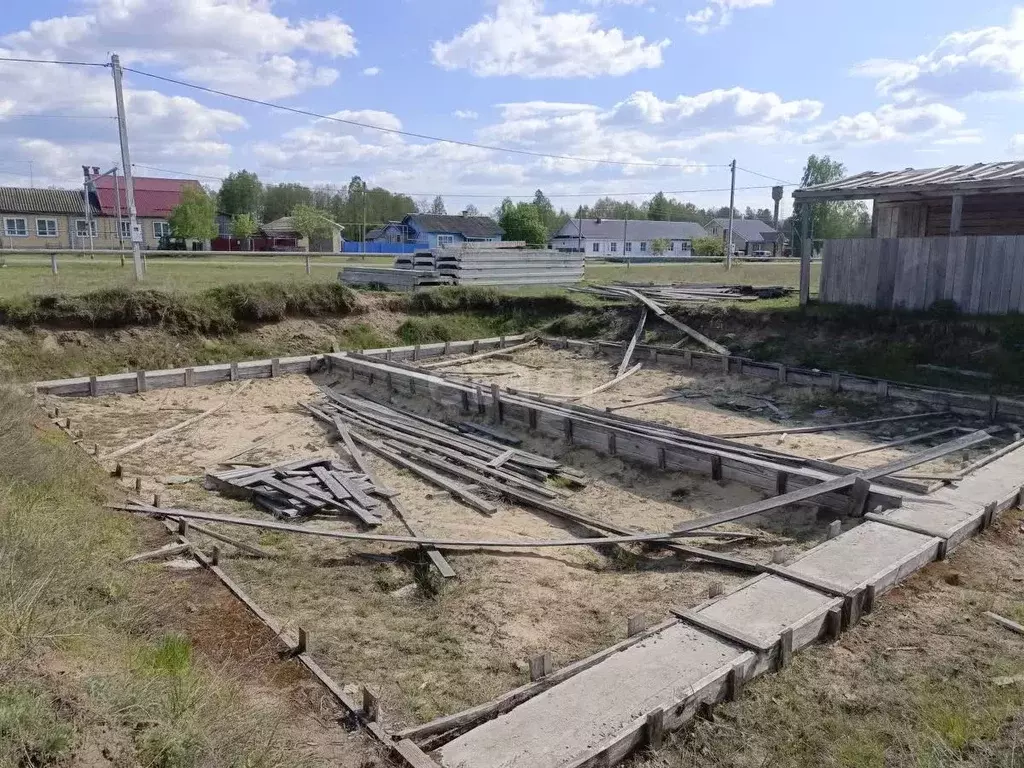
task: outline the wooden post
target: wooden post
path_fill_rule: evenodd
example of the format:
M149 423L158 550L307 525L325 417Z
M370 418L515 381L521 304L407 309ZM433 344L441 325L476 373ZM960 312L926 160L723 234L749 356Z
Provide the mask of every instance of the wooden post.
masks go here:
M184 536L188 534L188 521L183 518L180 520L178 520L178 536Z
M645 723L645 730L646 738L649 748L653 750L660 749L663 743L664 737L664 717L665 713L663 708L659 707L648 714Z
M414 346L412 354L412 359L414 362L418 361L420 357L421 345L418 344Z
M218 545L214 545L212 549L212 552L210 560L212 566L219 566L220 552L220 548Z
M785 549L780 548L773 551L771 557L771 562L774 564L781 564L785 562L786 558L786 553Z
M809 240L810 236L809 232L811 213L811 206L807 203L803 203L801 211L800 260L800 280L799 293L801 306L806 306L809 301L810 287L811 259L812 244Z
M641 614L637 614L627 618L627 637L632 637L639 634L647 629L647 623L645 617Z
M374 722L378 720L380 711L378 698L369 688L364 686L362 690L363 702L363 714L365 719L369 722Z
M777 366L777 374L778 382L783 384L787 383L788 371L786 364L778 363Z
M863 516L867 508L867 504L871 486L870 482L859 477L855 480L850 493L850 501L848 509L848 515L852 517L859 517Z
M159 508L161 505L161 498L160 494L154 494L152 506Z
M788 666L792 658L793 650L793 630L791 626L780 633L779 664L780 669Z
M552 661L550 652L546 651L535 656L531 657L529 661L531 682L535 682L552 673Z
M272 358L271 361L271 372L270 374L271 378L277 378L280 374L280 362L278 358Z
M724 586L722 582L718 581L713 581L708 586L708 598L711 599L718 597L724 594Z
M239 378L238 366L237 362L231 362L229 368L229 379L233 382L238 380Z
M834 520L827 526L826 533L826 540L829 540L838 536L841 531L841 520Z
M136 375L137 379L137 393L143 393L147 391L147 373L143 370L139 370Z
M491 391L493 410L492 416L494 423L499 424L503 422L503 403L502 405L500 386L496 383L491 383Z
M607 435L607 451L610 456L614 456L617 455L617 451L616 436L615 432L609 431Z
M461 404L463 413L468 413L470 409L469 400L469 395L468 391L463 390L461 393Z
M563 431L565 440L567 444L571 445L574 443L573 426L573 422L571 417L565 417L563 420Z
M835 641L839 639L842 629L842 609L840 606L829 609L826 620L826 634L830 640Z
M841 390L841 378L839 372L831 372L830 388L833 393L839 393Z
M528 426L530 430L536 430L538 422L538 413L536 409L530 408L528 411Z
M506 348L507 344L506 335L501 335L499 338L499 348L502 349Z
M192 387L195 385L194 378L194 368L190 367L185 369L184 376L184 387Z
M51 260L51 270L53 275L56 276L58 275L58 266L57 255L55 251L50 254Z
M140 476L135 479L135 490L136 494L141 493L142 487L142 480Z
M295 655L298 655L307 652L308 648L308 635L306 630L302 627L298 627L297 632L298 636L297 640L297 644L295 648Z
M722 355L721 358L722 373L726 375L730 373L730 355Z
M722 458L718 455L711 455L711 476L714 481L718 481L722 480Z
M482 386L478 383L475 384L475 392L478 414L482 415L486 413L486 405L483 398L483 393Z
M89 390L90 396L95 397L98 395L98 381L96 376L89 376Z
M776 474L776 495L783 495L787 493L788 489L788 485L789 473L780 470Z
M962 232L962 216L964 197L962 194L954 194L952 197L952 205L950 223L950 236L960 236Z
M735 701L740 698L745 680L744 664L740 662L733 665L729 673L727 680L727 688L726 697L728 701Z
M988 415L989 421L995 422L998 414L999 404L998 398L994 395L990 395L989 400L989 408Z
M691 350L684 350L683 357L683 362L684 366L691 368L693 367L693 358Z
M657 450L657 455L658 469L665 470L667 465L666 462L666 450L663 446L659 446Z

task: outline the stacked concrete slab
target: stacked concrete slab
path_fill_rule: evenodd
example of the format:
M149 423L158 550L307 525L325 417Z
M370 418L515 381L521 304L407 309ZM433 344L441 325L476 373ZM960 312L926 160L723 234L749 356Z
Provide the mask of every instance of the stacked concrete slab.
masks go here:
M573 284L582 281L584 273L584 262L582 253L566 253L545 249L516 249L478 246L470 248L450 248L436 249L432 252L437 271L441 276L449 278L457 284L480 285L560 285Z

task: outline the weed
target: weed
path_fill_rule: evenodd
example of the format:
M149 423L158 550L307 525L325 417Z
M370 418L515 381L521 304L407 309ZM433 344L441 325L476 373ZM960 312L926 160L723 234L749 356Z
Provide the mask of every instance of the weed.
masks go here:
M70 753L73 745L74 731L69 725L61 721L46 692L34 686L16 683L0 684L0 765L21 766L39 766L55 764Z

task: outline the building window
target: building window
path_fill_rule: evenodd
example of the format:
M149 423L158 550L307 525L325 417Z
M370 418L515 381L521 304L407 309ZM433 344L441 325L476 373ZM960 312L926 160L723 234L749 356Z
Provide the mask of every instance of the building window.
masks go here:
M452 234L439 234L436 236L438 247L443 247L449 245L453 245L455 242L455 236Z
M627 252L632 252L632 245L633 245L632 241L627 241L624 245L624 251Z
M24 237L28 235L27 222L26 218L4 218L4 231L7 236L13 236Z
M130 220L122 220L120 223L120 238L131 240L131 225Z
M668 250L670 251L674 251L675 249L675 241L669 241L669 245Z
M158 240L164 237L171 237L171 228L168 222L160 221L155 221L153 224L153 229L154 237Z
M685 240L680 242L680 250L686 251L688 250L692 250L692 242Z
M58 233L57 220L55 219L36 218L37 234L40 237L56 237Z
M96 220L76 219L76 235L83 238L91 236L93 237L97 237L98 233Z
M592 245L592 251L595 252L600 252L600 243L595 241Z
M614 241L610 243L610 251L613 252L617 252L617 241Z
M640 244L640 252L646 252L647 250L647 242L645 241L641 241Z

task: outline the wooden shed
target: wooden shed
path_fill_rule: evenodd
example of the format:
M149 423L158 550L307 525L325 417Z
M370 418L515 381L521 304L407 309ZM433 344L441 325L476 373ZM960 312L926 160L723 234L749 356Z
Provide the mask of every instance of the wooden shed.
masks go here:
M863 200L873 201L872 238L827 241L824 249L819 299L824 302L862 305L882 309L925 309L938 301L953 301L964 313L993 314L1024 310L1024 162L1002 162L894 172L867 172L834 182L798 189L793 194L795 206L802 208L801 231L807 236L811 205L821 202ZM806 303L809 294L811 245L807 237L801 238L801 303Z

